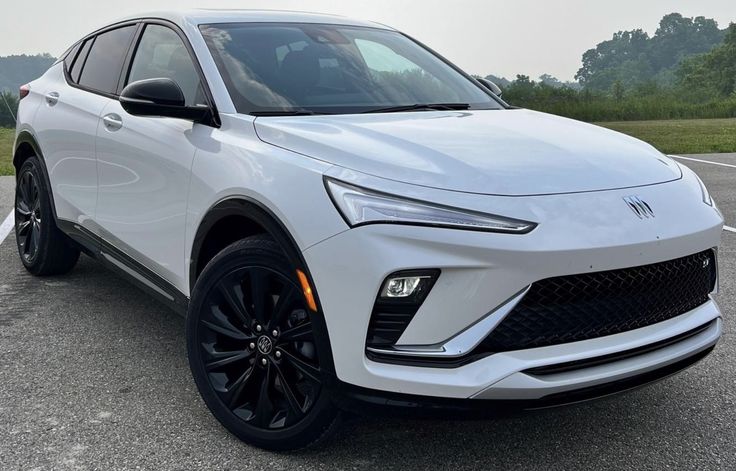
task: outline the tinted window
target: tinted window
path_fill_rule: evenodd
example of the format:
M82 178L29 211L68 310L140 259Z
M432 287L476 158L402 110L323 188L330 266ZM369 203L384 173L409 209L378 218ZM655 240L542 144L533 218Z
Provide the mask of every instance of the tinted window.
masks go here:
M70 70L70 75L73 82L78 83L80 74L83 65L93 41L93 39L87 39L84 43L73 64Z
M124 59L137 26L131 25L106 32L97 36L88 55L78 83L93 90L109 93L116 92Z
M137 47L128 78L127 83L153 78L170 78L178 84L184 94L187 107L205 102L198 73L185 45L179 36L170 28L159 25L148 25L145 30Z
M75 57L79 49L81 43L77 43L70 48L63 56L64 66L68 72L70 70Z
M351 113L418 104L453 103L466 105L471 109L496 109L502 107L487 92L429 51L398 32L380 29L318 24L276 24L235 23L204 25L200 28L238 111L243 113L305 111L328 113Z

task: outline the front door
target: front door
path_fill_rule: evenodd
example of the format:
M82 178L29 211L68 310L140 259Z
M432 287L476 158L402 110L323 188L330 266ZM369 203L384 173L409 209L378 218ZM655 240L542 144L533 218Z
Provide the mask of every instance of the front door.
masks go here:
M188 292L184 275L186 268L185 235L186 205L192 164L195 153L194 136L209 134L212 128L181 119L133 116L124 111L118 100L110 100L101 114L96 147L98 179L98 196L96 218L102 239L106 239L136 261L174 285L182 292ZM186 105L203 104L205 100L199 77L192 58L179 35L169 27L159 24L147 24L140 37L132 59L126 83L152 78L169 78L178 83L186 98Z

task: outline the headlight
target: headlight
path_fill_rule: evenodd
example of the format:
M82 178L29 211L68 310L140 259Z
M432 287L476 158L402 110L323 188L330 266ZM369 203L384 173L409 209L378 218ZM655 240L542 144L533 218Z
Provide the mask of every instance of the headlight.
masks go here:
M522 234L530 232L536 227L536 223L488 214L467 210L448 207L404 198L378 192L355 186L329 178L325 178L326 187L334 203L348 224L352 227L374 223L391 223L455 228L460 229Z

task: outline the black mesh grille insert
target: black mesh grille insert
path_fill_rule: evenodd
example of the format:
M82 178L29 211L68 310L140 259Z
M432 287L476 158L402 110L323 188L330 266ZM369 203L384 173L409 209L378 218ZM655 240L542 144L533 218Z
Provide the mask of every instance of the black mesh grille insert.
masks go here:
M479 346L478 351L493 352L506 351L546 346L584 340L618 333L643 327L669 319L696 308L707 301L716 281L716 260L712 249L670 261L632 268L551 278L535 282L522 300Z

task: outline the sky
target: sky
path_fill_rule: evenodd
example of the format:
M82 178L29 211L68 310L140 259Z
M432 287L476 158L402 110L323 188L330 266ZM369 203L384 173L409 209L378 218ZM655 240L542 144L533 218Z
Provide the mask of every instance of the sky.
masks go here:
M572 80L579 67L582 53L621 30L641 28L653 35L661 17L668 13L678 12L686 16L703 16L716 19L722 29L736 20L736 0L502 0L224 0L123 0L119 2L70 0L36 0L16 5L18 14L0 16L0 55L47 52L57 56L81 36L122 16L164 9L199 8L259 8L330 13L383 23L401 30L428 45L470 73L481 75L493 74L510 78L521 73L536 78L545 72L564 80Z

